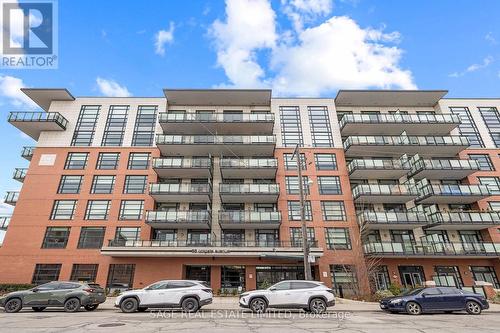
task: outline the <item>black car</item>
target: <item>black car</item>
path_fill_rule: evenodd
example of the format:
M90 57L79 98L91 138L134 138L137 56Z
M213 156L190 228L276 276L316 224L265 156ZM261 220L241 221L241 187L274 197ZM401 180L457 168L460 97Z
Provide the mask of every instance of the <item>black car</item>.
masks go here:
M466 311L470 314L478 315L484 310L489 308L488 302L484 296L478 294L452 287L428 287L414 289L400 296L385 298L380 301L380 308L391 313L404 312L413 315L418 315L422 313L439 312L443 312L450 313L454 311Z

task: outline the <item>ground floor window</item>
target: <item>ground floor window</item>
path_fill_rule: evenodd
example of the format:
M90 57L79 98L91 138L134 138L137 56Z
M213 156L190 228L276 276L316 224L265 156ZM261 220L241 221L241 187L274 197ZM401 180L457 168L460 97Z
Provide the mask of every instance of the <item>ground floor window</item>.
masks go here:
M387 266L383 265L382 265L375 267L375 268L373 272L372 279L373 288L376 290L387 290L389 287L390 283L390 279L388 270Z
M191 280L195 280L207 282L209 285L210 283L211 271L211 267L209 266L186 266L186 279Z
M49 282L58 280L62 264L36 264L35 269L32 280L32 284L37 285Z
M132 288L135 269L135 264L111 264L109 268L108 277L106 287L112 289L127 289Z
M98 264L74 264L72 268L71 276L70 279L71 281L94 282L96 281L96 279L98 268Z
M470 270L472 272L474 281L483 281L488 282L492 284L494 288L499 289L500 285L496 274L493 267L491 266L472 266L471 265Z
M237 291L239 287L245 288L245 266L221 266L221 287L224 291L229 292L233 292Z
M278 282L285 280L304 280L304 266L256 266L256 277L257 289L264 289Z
M463 282L459 270L457 266L436 266L435 269L436 274L437 275L433 276L433 280L436 284L436 286L442 286L455 287L459 288L463 287Z
M401 280L402 286L407 289L412 289L423 285L425 280L424 271L422 266L398 266L399 271Z
M331 265L330 267L332 278L332 284L336 294L341 297L347 297L352 296L357 294L358 290L358 284L355 266L351 265Z

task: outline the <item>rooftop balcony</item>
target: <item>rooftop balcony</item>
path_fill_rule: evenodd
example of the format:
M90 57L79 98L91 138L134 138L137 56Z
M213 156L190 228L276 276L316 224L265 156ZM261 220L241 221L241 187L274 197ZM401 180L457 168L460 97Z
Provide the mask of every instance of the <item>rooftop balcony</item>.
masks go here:
M15 206L18 200L19 194L19 192L17 191L7 191L4 200L5 203L10 205Z
M416 198L418 194L414 187L405 185L396 185L360 184L353 188L353 198L356 203L405 203Z
M418 184L416 185L419 195L416 201L419 204L469 204L474 203L491 195L487 185L450 185L428 184Z
M33 153L35 149L35 147L30 146L27 146L23 147L21 154L22 157L29 161L31 161L32 157L33 157Z
M290 242L281 241L271 242L239 242L209 241L203 242L181 241L139 240L110 240L107 245L101 249L101 254L114 257L194 257L198 258L203 257L209 258L218 257L228 258L233 257L237 258L241 257L269 259L302 260L303 256L302 247ZM323 249L319 247L316 242L311 242L310 254L315 257L320 257L323 253Z
M160 178L211 178L212 162L210 158L194 158L172 157L162 157L160 158L154 158L152 165L153 168Z
M363 248L366 255L384 257L417 257L426 258L430 257L439 258L459 258L457 257L468 258L496 257L500 256L500 243L488 243L484 242L478 243L443 243L421 242L410 243L376 242L364 244Z
M15 170L13 174L13 179L18 181L22 183L23 181L24 183L25 175L26 177L27 169L25 168L15 168Z
M173 184L155 183L150 185L150 189L149 194L158 202L207 202L207 203L211 201L211 194L212 192L210 184Z
M237 135L233 136L227 135L222 136L212 135L198 135L194 136L182 135L157 135L156 143L163 155L200 156L198 155L227 156L273 156L276 140L275 136L271 135L263 135L247 136Z
M447 157L451 157L455 156L461 151L468 147L469 143L466 137L458 136L349 136L343 143L344 150L346 151L346 156L358 157L371 156L391 156L398 157L404 154L411 155L419 154L424 157L440 156Z
M357 214L358 223L363 226L362 228L367 230L382 229L411 229L424 226L428 223L427 218L424 213L416 212L375 212L366 210Z
M197 134L206 134L208 135L221 134L239 135L244 134L272 134L274 123L274 115L271 113L243 113L239 114L229 113L218 113L208 114L186 113L182 114L170 113L159 113L159 122L164 132L170 134L182 134L186 133Z
M410 166L409 164L398 159L392 160L380 160L375 159L371 160L366 159L353 159L348 166L348 170L350 178L355 179L398 179L407 174L410 170Z
M428 230L479 230L500 225L500 212L494 211L464 211L446 212L438 211L428 215L429 224L424 228Z
M277 170L277 158L224 158L220 160L220 168L223 179L237 178L240 179L244 178L261 179L266 179L275 178Z
M420 158L412 161L412 167L409 176L417 179L421 179L425 178L430 179L454 179L459 180L465 178L480 169L479 164L474 160L441 160L422 159Z
M452 114L436 114L432 115L424 114L380 114L376 115L368 114L345 114L340 121L340 127L342 135L346 136L361 133L368 135L400 135L403 131L410 135L447 135L461 123L460 117Z
M220 196L223 203L243 203L241 202L250 203L274 203L277 201L279 194L279 184L226 184L222 183L219 187Z
M148 211L146 214L146 223L156 229L209 229L211 221L211 215L209 211Z
M10 216L8 217L0 217L0 230L4 230L3 231L7 230L8 226L10 223L11 218Z
M17 128L35 140L38 140L41 132L46 131L62 131L66 130L68 122L60 113L54 112L11 112L8 117L8 121Z
M271 212L249 211L219 211L219 223L222 229L279 229L281 222L281 213L276 211Z

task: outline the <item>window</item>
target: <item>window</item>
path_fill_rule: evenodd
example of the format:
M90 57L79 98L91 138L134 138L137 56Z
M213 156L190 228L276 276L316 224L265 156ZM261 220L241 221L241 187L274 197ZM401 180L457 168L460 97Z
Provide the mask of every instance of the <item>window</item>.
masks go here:
M286 176L285 178L287 195L288 194L293 195L299 195L300 193L299 185L298 180L298 176ZM309 190L308 176L302 176L303 186L303 190L306 195L310 193Z
M316 170L337 170L337 166L336 155L334 154L330 154L322 153L320 154L315 154L315 158Z
M70 231L70 227L48 227L46 230L45 236L43 241L42 248L47 249L62 249L66 247Z
M342 194L340 182L340 178L337 176L320 176L316 178L318 178L318 182L319 190L320 194L335 195Z
M309 106L308 108L311 131L312 141L314 147L333 147L332 129L331 131L330 121L328 113L328 108L325 106Z
M91 282L95 282L96 280L98 268L98 264L73 264L70 280L73 281Z
M124 186L123 193L130 194L143 194L145 191L146 186L147 182L147 176L135 175L128 175L130 176L126 176Z
M473 147L477 147L481 148L484 147L483 142L468 108L466 107L449 107L452 113L459 116L461 120L461 124L458 127L460 135L467 137L472 148Z
M486 185L490 191L491 195L499 195L500 193L500 178L496 177L477 177L481 185Z
M135 241L140 240L140 228L138 227L118 227L116 230L115 237L115 241L123 241L121 242L128 241Z
M101 145L104 146L122 146L123 138L127 121L127 114L129 109L129 105L113 105L110 106L105 127Z
M470 270L472 273L474 281L483 281L491 283L493 287L497 289L500 288L500 284L495 272L495 269L491 266L470 266Z
M298 227L294 227L290 228L290 236L291 246L294 247L301 247L303 238L302 237L302 228ZM308 243L313 246L315 242L315 235L314 228L310 227L309 226L306 230Z
M120 153L99 153L98 158L97 164L96 168L99 169L110 170L117 169L120 155Z
M85 105L81 107L81 108L75 129L73 135L72 139L71 146L91 146L93 139L101 105Z
M57 193L62 194L77 194L80 192L80 188L83 180L83 176L75 176L63 175L61 178L58 189Z
M139 106L136 118L132 140L132 146L153 146L156 121L156 115L158 106L154 105L155 106Z
M494 211L500 211L500 202L488 202L490 209Z
M488 154L469 154L469 159L474 160L479 164L480 170L485 170L490 171L494 170L494 168L491 160Z
M337 116L337 120L340 122L342 119L344 115L350 115L354 112L350 111L343 111L337 110L336 112Z
M293 154L291 153L285 153L284 155L283 153L285 168L287 170L297 170L297 166L296 155L293 160L292 158ZM305 154L301 153L300 155L301 165L301 169L306 171L307 167L307 166Z
M36 264L32 280L32 285L37 285L47 283L53 281L58 281L62 264Z
M358 290L358 284L355 266L349 265L331 265L330 268L331 272L333 289L335 290L335 294L341 297L347 297L352 296L356 294Z
M109 269L106 287L111 289L115 288L124 289L128 289L133 287L134 274L135 270L135 264L110 264Z
M53 220L68 220L73 219L75 209L77 201L78 200L55 200L54 203L51 214L50 219Z
M142 214L144 206L144 201L140 200L123 200L121 202L119 218L121 220L138 220L142 219Z
M85 215L85 219L88 220L106 220L108 217L109 210L111 201L107 200L89 200L87 204L86 212Z
M102 247L105 234L105 227L82 227L80 233L78 245L78 249L97 249Z
M479 111L487 128L488 128L490 135L496 147L500 149L500 115L496 107L478 107Z
M111 194L113 191L114 186L115 182L115 176L109 175L96 175L98 176L94 176L91 189L91 193L94 194Z
M135 170L141 169L140 170L148 169L149 165L150 153L130 153L129 156L128 165L128 169Z
M288 201L288 217L290 221L301 221L300 202L301 201ZM312 220L311 209L311 202L309 201L304 202L305 218L308 221Z
M345 221L346 219L346 215L344 203L343 201L321 201L321 205L323 220L328 221Z
M302 146L303 144L303 137L301 123L299 107L297 106L279 106L280 112L281 130L283 146L288 147L293 147L297 145Z
M348 228L326 228L326 241L328 249L339 250L347 250L351 249L351 243Z
M74 169L72 170L79 169L77 170L85 169L87 163L88 157L88 153L70 153L72 152L68 153L64 168L67 169Z

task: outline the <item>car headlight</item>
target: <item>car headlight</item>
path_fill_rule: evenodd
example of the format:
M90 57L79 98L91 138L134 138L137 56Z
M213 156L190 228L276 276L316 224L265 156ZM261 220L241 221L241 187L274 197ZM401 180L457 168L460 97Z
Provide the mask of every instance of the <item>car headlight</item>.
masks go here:
M402 302L404 300L400 298L397 298L390 301L391 304L397 304Z

